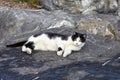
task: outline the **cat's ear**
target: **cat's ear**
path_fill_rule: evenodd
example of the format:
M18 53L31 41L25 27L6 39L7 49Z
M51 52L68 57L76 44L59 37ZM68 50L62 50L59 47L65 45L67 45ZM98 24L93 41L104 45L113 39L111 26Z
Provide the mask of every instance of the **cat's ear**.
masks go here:
M85 38L88 36L85 34L81 34L80 37Z
M85 34L81 34L80 36L81 42L85 42L86 40L87 35Z
M79 33L75 32L74 31L73 36L78 36L78 34Z
M75 31L72 35L72 39L73 41L78 37L78 33L76 32Z

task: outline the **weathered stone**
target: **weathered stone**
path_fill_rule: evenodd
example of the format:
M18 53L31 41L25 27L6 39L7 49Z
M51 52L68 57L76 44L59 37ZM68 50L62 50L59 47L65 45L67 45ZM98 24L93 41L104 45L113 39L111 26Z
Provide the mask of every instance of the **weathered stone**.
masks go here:
M119 7L118 8L118 14L120 18L120 0L118 0Z
M78 25L76 25L79 30L83 30L90 33L94 34L98 34L103 36L110 37L112 40L114 38L116 40L120 40L118 34L118 32L113 25L109 22L105 20L99 19L82 19L76 24Z
M83 1L77 0L66 0L68 1L64 0L40 0L40 2L44 5L46 9L51 10L61 9L69 11L73 13L80 12L84 11L86 9L90 6L93 1L94 0L81 0Z
M57 27L65 26L66 27L74 27L74 22L70 16L66 13L60 10L58 10L51 12L41 9L42 10L25 10L19 9L3 8L4 7L0 8L0 41L1 39L0 43L1 43L1 41L5 41L3 39L12 35L13 36L17 36L29 33L36 32L34 31L45 29L52 26Z
M120 78L119 73L120 75L120 62L115 60L112 62L103 66L101 65L108 60L112 59L115 56L119 57L120 47L120 43L113 40L107 39L101 36L97 35L95 35L87 34L87 42L86 44L80 51L74 52L66 58L60 57L56 55L56 52L50 52L38 51L33 53L35 54L31 55L28 55L24 53L22 53L20 48L6 49L0 51L0 74L0 78L4 80L4 79L7 80L7 79L12 80L31 80L37 78L41 80L81 80L79 79L88 80L98 80L100 79L105 80L103 79L115 80L113 79L119 80ZM53 28L55 29L44 30L57 33L55 32L62 34L67 34L67 35L71 34L75 31L82 33L84 33L80 31L75 29L71 29L63 28L62 29L58 28ZM39 73L38 75L34 74L37 70Z
M118 1L116 0L101 0L99 4L96 5L97 9L95 10L100 13L116 13L118 9Z
M54 10L59 9L66 10L72 13L76 13L79 12L83 14L90 14L94 12L95 11L97 11L99 13L116 13L116 12L118 8L118 1L116 0L39 0L44 6L46 9L50 10Z

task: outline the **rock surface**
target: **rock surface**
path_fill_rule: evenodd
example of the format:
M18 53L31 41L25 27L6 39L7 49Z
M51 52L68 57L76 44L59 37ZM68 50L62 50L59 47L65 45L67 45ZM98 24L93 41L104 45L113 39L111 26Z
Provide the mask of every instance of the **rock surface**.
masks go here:
M1 38L0 39L1 41L0 42L3 41L3 37L5 39L7 37L12 36L10 35L15 36L22 35L28 33L34 32L38 30L45 29L51 26L58 27L64 26L69 27L74 27L74 22L72 18L73 17L71 17L64 12L60 10L55 11L51 12L44 10L23 10L19 9L3 8L4 7L0 8L0 35ZM59 17L58 15L59 13ZM59 21L59 25L58 23Z
M77 13L77 12L81 13L80 12L84 14L90 14L94 12L95 11L99 13L113 13L117 12L118 6L118 1L116 0L39 0L41 4L42 3L44 5L45 9L50 10L55 10L60 9L68 11L72 13Z
M77 26L76 24L77 29L86 31L87 32L94 34L96 34L108 37L112 39L114 38L116 40L120 40L118 33L118 32L115 28L110 22L103 20L99 18L100 19L81 19L77 24Z
M120 60L117 60L105 65L106 66L102 66L103 63L117 56L117 57L120 56L120 43L113 40L107 39L101 36L96 35L92 35L88 34L87 38L87 42L85 46L79 51L78 52L74 52L66 58L61 57L56 55L56 52L49 52L37 51L33 53L35 54L29 55L21 52L21 48L7 48L0 51L0 74L0 78L4 80L30 80L34 79L33 80L37 78L39 80L89 80L105 80L103 79L110 80L119 80L120 78L119 73L120 75ZM45 30L46 31L55 32L63 34L71 34L75 31L77 31L81 33L83 33L84 32L77 30L73 29L61 28L63 29L56 28L55 29ZM35 72L38 72L38 74L35 74Z

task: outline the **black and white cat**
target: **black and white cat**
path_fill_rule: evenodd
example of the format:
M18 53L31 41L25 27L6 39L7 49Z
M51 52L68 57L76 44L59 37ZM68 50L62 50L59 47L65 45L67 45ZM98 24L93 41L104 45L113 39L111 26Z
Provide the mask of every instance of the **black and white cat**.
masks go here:
M85 44L86 38L86 34L83 34L75 32L75 33L69 36L67 35L55 34L57 33L44 32L46 33L42 33L38 35L33 35L24 43L22 47L22 51L27 53L30 54L31 54L33 50L37 50L48 51L57 51L57 55L60 56L66 57L67 56L70 54L71 54L72 51L79 51Z
M85 34L81 34L76 32L74 34L69 36L65 35L58 34L52 33L44 33L37 35L31 36L26 43L22 46L22 51L24 52L28 52L26 53L31 54L33 50L37 50L50 51L57 51L57 55L61 56L63 53L63 57L65 57L69 55L69 53L70 55L72 51L77 51L81 49L84 45L86 40L86 36Z

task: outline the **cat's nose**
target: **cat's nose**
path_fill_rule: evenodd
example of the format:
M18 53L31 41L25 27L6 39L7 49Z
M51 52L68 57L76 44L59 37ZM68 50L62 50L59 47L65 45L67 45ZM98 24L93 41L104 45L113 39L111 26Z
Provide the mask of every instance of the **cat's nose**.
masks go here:
M82 43L77 43L75 44L79 46L81 44Z
M79 43L76 43L76 45L79 45Z

